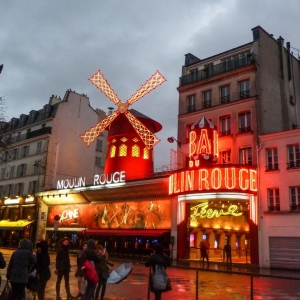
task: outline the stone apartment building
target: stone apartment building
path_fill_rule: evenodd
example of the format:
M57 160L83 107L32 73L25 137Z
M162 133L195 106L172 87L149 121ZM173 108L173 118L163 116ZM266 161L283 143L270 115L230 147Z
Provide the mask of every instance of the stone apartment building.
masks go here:
M100 136L94 144L87 148L80 138L81 134L107 115L101 110L94 110L90 105L88 97L69 90L67 90L63 99L56 96L51 96L49 101L42 109L30 111L28 115L23 113L19 118L13 118L8 122L1 122L1 136L2 140L0 174L0 235L2 239L2 244L10 243L12 245L20 238L27 236L34 238L37 224L39 204L34 197L35 193L47 190L56 189L58 180L78 178L82 175L92 179L94 174L102 174L104 169L107 141L107 132Z

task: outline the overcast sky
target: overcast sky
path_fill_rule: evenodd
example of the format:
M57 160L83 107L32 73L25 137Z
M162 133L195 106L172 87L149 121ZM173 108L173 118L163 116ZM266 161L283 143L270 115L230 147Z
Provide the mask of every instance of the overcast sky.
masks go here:
M172 136L177 137L178 94L177 89L185 54L191 53L202 59L252 41L252 28L259 25L276 38L281 36L295 48L300 49L300 1L282 0L172 0L95 0L27 1L1 0L0 13L0 65L4 63L4 68L0 76L0 96L4 96L6 101L6 120L40 109L47 103L52 94L63 97L67 89L71 89L79 93L88 95L92 108L100 108L107 112L109 106L115 106L87 79L100 69L120 99L125 102L157 69L168 79L165 83L137 102L131 107L160 122L164 128L156 135L162 140L155 148L155 168L170 164L170 149L176 146L167 142L167 137Z

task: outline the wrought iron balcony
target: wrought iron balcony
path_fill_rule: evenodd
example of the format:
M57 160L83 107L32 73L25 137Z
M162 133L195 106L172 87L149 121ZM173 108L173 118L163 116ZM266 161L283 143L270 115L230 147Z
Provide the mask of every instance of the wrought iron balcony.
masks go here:
M287 169L300 168L300 161L298 160L296 161L291 161L287 163Z
M220 98L220 102L221 104L225 104L230 102L230 95L226 95L228 96L221 96Z
M255 54L250 54L246 56L245 57L228 60L216 65L211 66L205 69L190 73L181 77L180 78L180 86L183 86L196 82L221 74L249 65L253 64L255 61Z
M290 210L293 211L299 211L300 209L300 204L298 203L299 204L293 203L290 205Z
M247 126L245 127L240 127L239 129L239 133L247 132L251 131L251 126Z
M273 163L275 164L269 164L264 168L266 168L265 171L268 171L279 170L279 164L277 163Z
M46 134L51 134L52 127L45 127L34 131L33 131L20 135L16 136L11 139L10 144L12 144L29 139L35 137Z
M280 211L280 204L275 204L277 205L270 205L269 208L269 212Z
M191 112L196 111L196 105L194 104L192 105L188 105L187 108L187 112Z
M239 92L239 98L241 99L245 99L250 97L250 90L247 90Z
M231 135L231 129L230 129L226 131L221 131L219 132L220 136L224 136Z
M206 100L208 101L203 101L203 102L202 105L203 103L203 108L208 108L212 106L212 101L210 100Z

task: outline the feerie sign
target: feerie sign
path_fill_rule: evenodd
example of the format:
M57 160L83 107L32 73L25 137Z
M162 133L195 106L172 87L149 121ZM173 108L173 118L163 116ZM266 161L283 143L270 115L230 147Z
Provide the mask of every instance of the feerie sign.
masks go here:
M95 185L99 185L112 184L125 182L125 171L120 171L122 172L117 172L110 174L104 174L100 175L98 174L94 175L93 183L94 187ZM80 187L85 187L86 185L86 177L81 177L77 178L67 179L57 181L57 189L68 189Z
M169 194L177 194L194 191L205 191L228 190L238 190L256 192L257 190L256 173L256 169L246 168L241 166L239 167L227 167L219 166L217 167L207 168L203 168L187 170L180 172L172 174L169 178Z

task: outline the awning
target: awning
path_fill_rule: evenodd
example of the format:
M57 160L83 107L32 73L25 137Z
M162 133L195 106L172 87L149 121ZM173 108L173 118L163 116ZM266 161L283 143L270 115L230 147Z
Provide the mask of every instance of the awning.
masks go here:
M77 232L81 232L85 230L85 227L58 227L58 231L62 232L67 231ZM47 226L46 231L54 231L54 227L48 227Z
M108 236L112 235L117 236L145 236L154 237L161 236L166 233L170 233L170 230L166 229L115 229L107 229L103 230L99 229L86 229L86 234L89 235L99 235Z
M30 224L34 222L34 220L31 221L27 220L10 221L8 220L1 220L0 223L0 230L23 230L23 228Z

